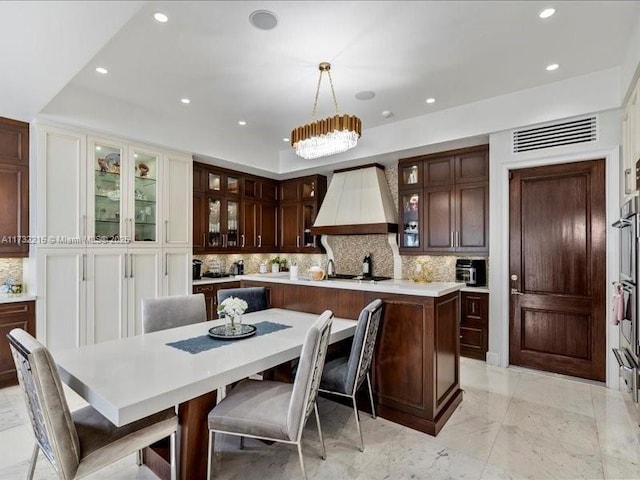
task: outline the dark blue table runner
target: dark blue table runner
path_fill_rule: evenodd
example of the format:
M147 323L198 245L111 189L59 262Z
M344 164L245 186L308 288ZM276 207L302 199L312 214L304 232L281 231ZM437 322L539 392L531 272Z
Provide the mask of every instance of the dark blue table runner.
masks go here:
M223 340L214 338L208 335L208 334L174 342L167 343L166 345L193 354L195 354L234 343L244 339ZM292 328L291 326L267 321L263 321L253 324L257 330L255 335L247 338L269 334L283 329Z

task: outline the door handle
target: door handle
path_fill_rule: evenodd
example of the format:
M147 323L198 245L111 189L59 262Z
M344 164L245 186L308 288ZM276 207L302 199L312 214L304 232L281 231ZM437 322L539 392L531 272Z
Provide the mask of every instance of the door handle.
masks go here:
M129 278L133 278L133 271L134 273L133 266L134 264L133 259L134 255L133 254L129 254L130 261Z
M451 248L455 247L454 237L455 233L452 231L450 234L450 246Z
M300 246L300 238L299 234L296 238L296 247L299 248Z
M259 233L258 238L258 248L261 248L262 246L262 238L260 237L262 237Z
M241 247L244 248L245 246L245 236L243 233L241 236Z
M209 246L207 244L206 236L206 233L203 233L203 246L205 247Z
M167 276L168 276L168 253L165 253L165 268L164 275Z
M83 244L86 240L87 232L87 215L85 214L86 215L82 215L82 227L81 225L82 231L81 235L82 241Z
M125 253L124 256L123 261L124 259L124 278L127 279L128 277L128 258L128 254Z
M455 247L460 247L460 232L458 231L455 232L456 243Z
M86 254L83 254L82 257L82 280L83 282L86 281Z
M626 168L624 172L624 188L625 194L631 194L633 190L630 188L629 183L629 178L632 172L632 168Z
M168 225L169 221L167 220L165 220L164 225L164 243L168 243Z
M516 283L518 279L518 275L512 274L510 278L512 283L511 289L510 291L511 295L524 295L523 293L518 290Z

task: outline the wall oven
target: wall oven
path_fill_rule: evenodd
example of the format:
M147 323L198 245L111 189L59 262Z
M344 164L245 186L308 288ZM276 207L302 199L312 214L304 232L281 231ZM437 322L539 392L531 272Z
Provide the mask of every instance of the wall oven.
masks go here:
M612 225L620 229L620 281L616 286L618 293L622 297L617 306L620 332L620 347L612 350L620 367L620 375L637 407L639 401L640 375L640 340L638 324L639 316L639 308L637 291L638 287L638 260L639 236L638 224L639 200L637 196L622 206L620 219Z

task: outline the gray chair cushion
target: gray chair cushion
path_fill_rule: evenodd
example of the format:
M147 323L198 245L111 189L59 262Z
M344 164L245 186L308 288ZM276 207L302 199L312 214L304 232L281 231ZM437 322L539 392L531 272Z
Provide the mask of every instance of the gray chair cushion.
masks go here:
M178 422L177 417L173 408L158 413L121 427L115 426L90 405L72 413L81 448L81 458L77 473L78 478L85 476L126 456L131 453L147 446L159 439L169 436L177 429Z
M148 333L206 321L206 308L205 299L203 294L172 296L142 299L142 325L143 333Z
M320 385L320 389L325 390L329 390L335 392L342 393L347 395L351 393L346 390L346 379L348 364L348 357L344 356L339 358L334 359L326 363L324 369Z
M290 437L287 425L287 416L293 385L281 382L269 381L243 380L211 411L208 417L209 429L283 440L294 440Z
M244 288L222 289L217 291L217 296L218 306L224 300L229 297L235 297L240 298L246 301L248 305L248 307L245 313L249 313L262 310L268 309L269 305L267 297L267 291L265 287L248 287Z

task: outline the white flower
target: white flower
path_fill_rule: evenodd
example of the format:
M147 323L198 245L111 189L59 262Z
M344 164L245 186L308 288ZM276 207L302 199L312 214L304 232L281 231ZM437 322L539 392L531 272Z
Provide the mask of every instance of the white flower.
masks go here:
M218 308L218 312L227 316L234 316L242 314L248 308L248 304L245 300L235 297L228 297L219 304Z

